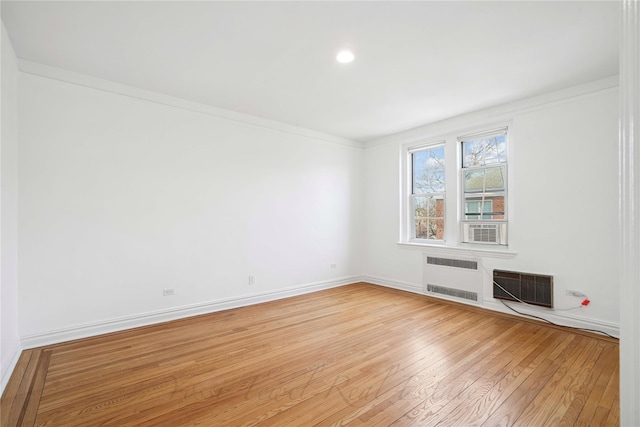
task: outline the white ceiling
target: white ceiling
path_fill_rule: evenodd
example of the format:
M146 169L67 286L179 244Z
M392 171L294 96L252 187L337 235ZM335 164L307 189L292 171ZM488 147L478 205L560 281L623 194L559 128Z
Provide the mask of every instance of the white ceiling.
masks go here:
M19 58L213 106L291 124L357 141L365 141L471 111L608 77L618 73L618 1L495 2L483 1L459 2L359 2L207 2L121 1L35 2L2 0L2 19ZM347 65L335 62L336 53L347 46L357 55L354 62Z

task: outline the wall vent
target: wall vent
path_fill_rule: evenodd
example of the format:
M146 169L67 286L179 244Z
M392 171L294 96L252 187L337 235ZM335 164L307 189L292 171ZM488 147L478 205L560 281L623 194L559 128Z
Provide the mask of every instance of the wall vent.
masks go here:
M437 293L450 296L461 298L469 300L478 301L478 294L475 292L458 289L441 286L431 284L427 284L427 292Z
M519 299L529 304L553 308L553 276L498 270L493 270L493 297L497 299L516 301L513 297L498 287L496 283L498 284Z
M453 259L434 257L427 256L427 262L428 264L444 266L467 269L476 270L478 269L478 263L475 261Z

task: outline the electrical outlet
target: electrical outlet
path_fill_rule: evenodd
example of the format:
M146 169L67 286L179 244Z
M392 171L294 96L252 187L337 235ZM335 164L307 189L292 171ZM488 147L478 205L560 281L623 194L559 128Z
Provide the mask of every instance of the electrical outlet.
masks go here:
M255 275L249 275L248 280L248 284L251 285L255 285Z
M174 289L163 289L163 296L173 296L174 294Z
M337 268L337 264L332 264L331 263L330 268L333 269Z
M572 290L566 290L566 295L577 297L585 297L587 296L583 293L578 291Z

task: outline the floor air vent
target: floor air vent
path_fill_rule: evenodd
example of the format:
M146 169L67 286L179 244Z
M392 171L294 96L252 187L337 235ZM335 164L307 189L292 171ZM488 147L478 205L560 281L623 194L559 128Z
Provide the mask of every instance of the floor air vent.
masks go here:
M478 263L475 261L461 260L457 259L453 259L434 257L429 257L426 259L428 264L460 268L475 270L478 268Z
M497 299L501 299L513 301L521 300L529 304L553 308L553 276L510 271L494 270L493 273L493 297ZM516 299L496 285L496 283L513 295Z
M475 292L446 287L431 284L427 284L427 291L430 292L466 299L476 301L478 301L478 294Z

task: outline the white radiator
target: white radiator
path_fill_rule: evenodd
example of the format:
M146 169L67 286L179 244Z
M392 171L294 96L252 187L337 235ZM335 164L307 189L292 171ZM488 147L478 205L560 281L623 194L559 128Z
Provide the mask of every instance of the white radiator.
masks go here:
M481 263L480 259L465 258L437 257L425 255L423 258L423 279L424 293L428 295L435 295L454 300L477 303L482 301L482 295L483 283Z

